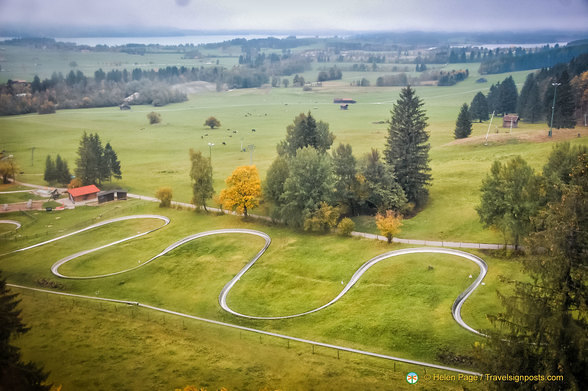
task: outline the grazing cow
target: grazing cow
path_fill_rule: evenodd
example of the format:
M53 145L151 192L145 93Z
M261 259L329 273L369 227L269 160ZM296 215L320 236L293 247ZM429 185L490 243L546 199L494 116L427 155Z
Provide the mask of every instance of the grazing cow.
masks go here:
M251 129L252 132L256 132L256 129Z
M226 142L222 142L222 145L226 145Z

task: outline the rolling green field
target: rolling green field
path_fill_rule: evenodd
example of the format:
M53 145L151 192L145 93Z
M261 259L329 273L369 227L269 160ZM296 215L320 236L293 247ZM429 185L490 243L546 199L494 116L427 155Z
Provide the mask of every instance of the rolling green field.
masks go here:
M98 132L104 142L110 142L122 162L123 180L118 184L131 192L152 196L160 186L171 186L175 200L189 202L191 198L189 172L188 149L193 148L212 156L216 193L224 188L224 179L238 166L254 162L263 180L267 169L276 155L275 146L285 135L286 128L299 113L311 111L317 119L327 122L336 137L335 143L350 143L357 158L374 147L383 152L385 144L390 109L398 96L399 88L350 87L344 82L328 82L306 93L298 88L261 88L192 95L189 101L156 109L145 106L134 106L131 111L121 111L117 108L107 108L59 111L52 115L30 115L0 118L2 133L1 147L14 154L24 173L17 179L43 185L42 175L47 154L60 154L74 169L78 142L83 132ZM523 123L509 135L501 126L501 118L494 120L488 145L483 145L488 123L474 124L474 131L467 143L453 143L453 132L460 105L471 100L477 91L485 91L491 83L503 80L505 75L488 76L488 83L476 84L477 75L473 72L467 80L452 87L416 87L417 94L423 99L429 122L433 184L430 190L430 201L426 208L414 218L405 222L401 237L422 239L502 243L503 239L499 234L482 228L474 208L479 201L479 188L493 161L520 155L539 171L555 141L539 142L520 140L519 135L545 135L547 128L544 123L531 124ZM356 98L358 103L343 111L332 101L334 97L348 97ZM203 126L204 120L212 114L222 122L221 128L212 130ZM154 110L162 114L162 123L150 126L145 115ZM360 219L357 225L373 232L375 228L370 220ZM528 72L513 73L516 82L521 84ZM584 137L572 139L572 143L587 143ZM254 145L254 151L241 152L250 145ZM262 206L256 213L265 213Z
M0 268L9 283L41 288L54 281L64 292L139 302L223 322L405 358L443 364L438 356L447 350L456 355L470 355L473 344L484 340L459 327L450 315L451 304L479 272L476 266L462 259L445 255L400 256L376 265L338 304L301 318L274 321L241 319L223 311L217 302L221 288L262 248L263 240L242 235L223 235L198 239L137 270L111 277L91 280L61 280L51 274L50 266L60 258L160 226L160 221L138 220L114 223L25 253L5 254L10 251L59 236L109 218L131 214L166 214L171 224L145 237L107 248L61 266L62 274L84 276L113 272L137 266L181 238L202 231L224 228L248 228L264 231L272 237L272 245L257 264L238 282L227 301L234 310L257 316L284 315L310 310L333 299L358 267L374 256L400 247L379 242L328 235L316 236L229 215L216 216L175 209L161 209L150 203L127 201L50 213L6 214L3 218L21 221L22 229L0 225ZM344 72L343 80L329 82L305 92L298 88L260 88L193 94L187 102L160 107L134 106L129 112L113 108L62 110L54 114L0 117L0 148L15 156L21 171L16 180L42 185L45 156L60 154L74 171L78 144L83 132L98 132L103 143L110 142L121 160L123 180L113 183L133 193L152 196L160 186L172 187L175 201L191 201L188 152L191 147L212 158L215 191L220 193L229 174L239 165L256 164L263 179L289 124L303 111L329 124L337 143L350 143L357 158L375 148L383 152L390 112L401 88L351 87L350 82L365 76L373 82L382 72ZM15 342L23 349L24 357L42 363L51 373L50 379L68 389L172 389L190 384L206 388L252 389L408 389L404 375L411 370L424 375L423 368L364 357L311 346L219 327L138 308L15 290L23 295L23 317L33 330ZM452 87L416 87L417 95L423 99L429 122L433 182L427 207L414 217L404 221L400 238L493 243L503 243L500 233L482 228L474 208L479 202L479 188L494 159L507 160L519 154L539 172L556 141L568 138L572 144L586 144L587 128L576 128L582 137L560 136L556 129L554 139L546 139L547 125L523 123L509 135L498 117L492 125L488 145L483 142L489 123L476 124L469 140L454 142L453 131L460 106L509 75L489 75L487 83L478 83L477 64L453 64L445 69L470 69L470 78ZM200 66L199 60L181 60L178 53L137 56L118 54L111 57L89 53L43 55L42 51L15 53L3 49L0 53L24 78L67 67L72 60L88 75L99 67L106 69L173 65ZM464 304L462 315L467 324L480 331L491 327L486 315L500 311L496 290L509 291L498 276L524 280L519 263L492 252L471 251L490 264L485 283ZM455 381L423 383L425 389L486 389L488 385ZM232 50L212 52L223 66L233 66L239 53ZM377 232L372 216L355 217L357 231ZM343 112L332 99L349 96L359 102ZM204 128L204 120L211 115L222 121L220 129ZM162 123L150 126L146 116L151 110L162 114ZM322 63L302 75L308 80L315 80ZM512 73L520 88L528 72ZM264 204L252 213L267 214ZM22 187L6 186L1 191L17 190Z
M262 246L263 240L236 235L201 238L140 269L113 277L85 281L56 279L49 268L57 259L81 250L98 246L161 224L150 220L133 220L109 225L39 248L0 257L0 268L9 282L38 287L40 278L61 283L65 292L135 301L202 317L308 339L429 362L439 362L437 355L447 346L455 354L468 354L474 342L482 340L458 326L451 317L450 308L457 295L471 283L470 274L477 275L477 267L460 258L438 255L410 256L392 259L376 266L338 303L315 314L287 320L266 321L241 319L223 312L218 305L218 295L223 286ZM258 353L259 336L221 329L144 310L86 301L50 297L45 294L27 292L24 299L25 320L33 325L33 332L17 341L27 356L47 363L52 372L51 380L76 388L83 380L71 374L80 372L87 381L122 389L134 389L143 380L177 387L185 383L211 387L249 385L246 389L259 389L265 385L282 389L299 389L314 381L317 389L351 389L353 384L373 384L376 388L399 389L409 366L401 363L395 373L391 364L346 353L338 360L335 352L324 348L313 357L311 347L294 344L290 351L286 341L263 337L261 342L269 357ZM239 282L229 296L229 303L235 310L254 315L283 315L311 309L331 300L359 266L372 257L399 247L367 240L302 234L278 227L264 226L231 215L211 216L192 212L158 208L155 204L127 201L99 207L84 207L57 213L34 212L30 217L14 214L10 217L24 223L16 239L1 241L2 253L63 234L104 219L130 214L159 213L171 218L171 224L149 235L71 262L59 270L64 273L79 276L118 271L146 260L173 242L192 233L219 228L238 227L262 230L272 236L272 244L259 262ZM484 285L464 304L463 319L474 328L490 327L485 314L498 311L494 289L499 288L498 275L520 276L518 263L479 253L491 266ZM162 344L171 353L157 364L138 367L137 360L146 363ZM210 367L190 359L195 352L214 358ZM256 372L236 366L256 355ZM142 373L141 378L126 382L127 373ZM458 387L459 383L435 384L438 389ZM181 370L174 363L190 360L189 368ZM286 369L279 371L273 356L279 357ZM59 355L63 346L68 346L67 359ZM145 351L137 351L136 343L145 343ZM343 387L354 374L361 377ZM57 323L63 324L63 332L56 333Z

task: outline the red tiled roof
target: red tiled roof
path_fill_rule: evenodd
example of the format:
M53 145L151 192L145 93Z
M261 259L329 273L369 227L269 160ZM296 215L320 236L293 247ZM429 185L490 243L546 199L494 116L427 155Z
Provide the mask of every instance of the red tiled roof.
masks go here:
M100 190L94 185L88 185L90 186L86 186L77 188L69 189L68 192L70 194L74 197L90 194L94 193L98 193Z

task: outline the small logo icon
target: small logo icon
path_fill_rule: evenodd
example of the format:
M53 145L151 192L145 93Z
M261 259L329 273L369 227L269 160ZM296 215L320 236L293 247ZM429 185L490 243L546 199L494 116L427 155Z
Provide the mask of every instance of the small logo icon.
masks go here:
M417 383L418 379L418 375L415 372L411 372L407 374L406 379L409 384L413 384Z

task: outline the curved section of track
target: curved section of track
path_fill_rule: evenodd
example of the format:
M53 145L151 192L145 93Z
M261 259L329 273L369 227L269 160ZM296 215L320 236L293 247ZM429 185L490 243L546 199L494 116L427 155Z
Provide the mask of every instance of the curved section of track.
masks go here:
M0 220L0 224L11 224L16 226L15 230L16 229L19 229L21 227L21 223L17 222L19 221L9 220Z
M484 335L471 327L464 322L461 316L461 310L462 306L465 301L481 283L487 273L488 267L484 260L472 254L462 251L443 248L411 248L392 251L382 254L371 259L362 265L353 275L350 280L338 295L326 304L311 310L301 313L283 316L264 317L258 316L252 316L240 313L233 310L229 307L226 301L228 294L235 284L241 277L257 260L269 245L267 240L266 245L264 249L237 274L230 282L226 284L219 296L219 303L224 310L238 316L250 319L264 320L287 319L306 315L317 312L334 304L342 298L359 280L371 267L384 260L397 256L410 254L427 253L447 254L457 256L471 261L477 264L480 270L479 275L469 287L457 297L452 306L452 314L456 322L465 329L473 333L483 336Z
M249 319L264 320L273 320L294 318L314 313L326 308L336 303L350 290L371 267L384 260L398 256L409 254L427 253L446 254L460 257L476 263L480 270L479 275L469 287L457 297L452 306L452 316L460 326L473 333L480 335L484 335L466 324L461 317L461 309L465 301L481 283L487 273L488 268L486 263L480 258L472 254L463 251L443 248L410 248L392 251L377 256L364 263L353 275L346 285L337 296L327 303L314 309L300 313L281 316L258 316L243 314L232 309L227 303L227 298L231 290L241 278L263 255L271 243L271 238L263 232L249 229L225 229L206 231L188 236L172 244L158 254L135 267L111 273L91 276L72 276L63 274L58 270L64 264L80 257L105 248L146 235L170 223L169 217L157 215L132 215L106 220L77 231L46 241L14 251L19 252L38 247L111 223L133 219L143 219L147 218L163 220L164 224L160 227L107 244L91 249L82 251L63 258L54 263L51 268L52 273L60 278L75 279L91 279L107 277L129 272L144 266L165 255L175 249L189 242L203 237L221 234L246 234L261 237L265 242L263 248L224 286L219 295L219 303L222 308L233 315Z

